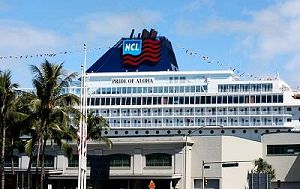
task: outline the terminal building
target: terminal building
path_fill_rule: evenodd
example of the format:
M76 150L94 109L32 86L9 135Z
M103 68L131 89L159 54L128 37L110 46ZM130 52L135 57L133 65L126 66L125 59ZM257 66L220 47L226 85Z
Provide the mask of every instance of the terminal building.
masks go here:
M300 166L299 162L300 146L300 135L297 131L300 127L300 96L279 78L264 80L252 80L241 78L231 70L203 71L180 71L171 43L166 37L157 35L156 30L144 31L136 36L133 31L129 37L121 39L91 66L86 71L87 76L86 85L88 87L87 104L88 111L105 118L110 126L110 130L105 130L102 134L110 139L113 144L111 149L94 141L88 141L88 155L104 155L110 158L110 167L109 178L95 187L103 189L138 189L147 188L151 180L155 183L156 189L202 189L202 179L205 178L205 188L214 189L232 189L249 188L249 174L254 168L254 160L261 157L274 167L276 172L276 179L271 182L270 188L276 188L279 180L282 189L300 189ZM68 159L59 149L49 148L46 153L49 186L53 188L77 188L78 159ZM18 159L18 168L21 172L27 169L28 157L20 155ZM80 85L75 82L73 86L66 88L64 92L80 94ZM238 166L234 167L223 166L222 162L238 162Z

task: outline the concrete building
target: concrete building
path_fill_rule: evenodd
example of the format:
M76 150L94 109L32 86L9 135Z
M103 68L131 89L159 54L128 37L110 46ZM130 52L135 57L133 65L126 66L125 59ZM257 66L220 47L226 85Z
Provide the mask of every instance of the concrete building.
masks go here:
M281 189L296 189L300 188L300 133L295 132L293 133L270 133L262 135L263 152L263 156L266 161L273 166L276 172L276 180L279 180L281 187ZM277 187L277 181L272 183L273 188Z

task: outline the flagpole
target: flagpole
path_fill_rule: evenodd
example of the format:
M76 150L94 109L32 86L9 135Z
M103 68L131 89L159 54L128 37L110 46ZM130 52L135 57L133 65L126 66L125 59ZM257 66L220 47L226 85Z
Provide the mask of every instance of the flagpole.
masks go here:
M83 80L84 75L83 72L83 65L81 65L81 74L80 97L80 119L78 131L77 135L79 139L78 152L78 187L76 188L81 189L82 173L82 150L82 131L83 113Z
M81 189L86 189L86 182L87 174L86 176L87 168L87 84L86 79L87 81L86 66L86 57L87 55L86 44L84 44L84 80L84 102L83 106L84 114L83 131L83 167L83 188Z
M78 134L80 139L79 141L78 156L79 154L78 183L78 189L86 189L86 185L87 159L87 129L86 125L87 107L87 94L86 75L86 71L85 73L86 67L86 44L84 44L84 63L81 67L81 84L80 105L80 110L81 114L80 117L79 132Z

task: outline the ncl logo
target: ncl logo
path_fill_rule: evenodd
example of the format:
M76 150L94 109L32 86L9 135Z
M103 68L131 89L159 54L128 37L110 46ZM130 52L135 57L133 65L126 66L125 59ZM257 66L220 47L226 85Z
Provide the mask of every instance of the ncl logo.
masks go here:
M127 54L135 56L141 54L142 50L142 40L124 40L123 43L123 55Z

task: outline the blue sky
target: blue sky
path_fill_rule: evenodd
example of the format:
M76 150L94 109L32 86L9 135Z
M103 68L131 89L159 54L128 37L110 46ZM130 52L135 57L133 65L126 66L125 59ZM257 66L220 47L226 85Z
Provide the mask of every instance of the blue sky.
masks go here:
M56 0L46 1L15 1L1 0L0 5L0 57L14 56L19 58L0 59L0 70L11 69L14 81L19 83L23 87L30 87L32 77L29 67L30 63L37 65L45 60L44 56L25 59L20 56L63 52L67 50L68 54L59 54L54 57L46 57L49 61L59 63L63 62L68 70L79 72L80 66L83 62L83 44L87 42L88 52L88 66L95 62L105 51L122 37L128 37L133 27L139 32L144 28L150 29L155 28L160 35L164 35L171 41L181 70L215 70L234 69L244 76L262 79L270 77L275 78L277 73L294 88L300 85L298 76L300 72L300 1L296 0L230 0L226 1L214 0L157 1L151 0L122 1L118 0L60 1ZM196 52L200 55L208 56L211 64L197 56L193 56L182 49L189 49L189 52Z

